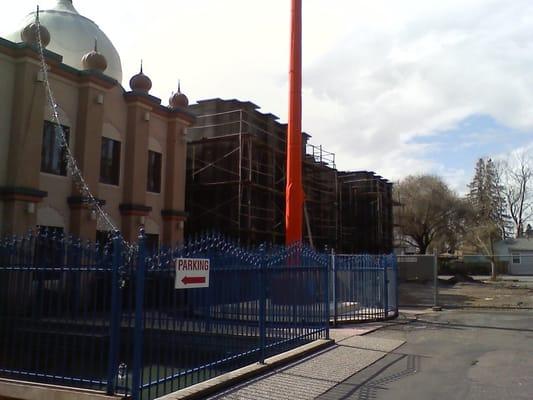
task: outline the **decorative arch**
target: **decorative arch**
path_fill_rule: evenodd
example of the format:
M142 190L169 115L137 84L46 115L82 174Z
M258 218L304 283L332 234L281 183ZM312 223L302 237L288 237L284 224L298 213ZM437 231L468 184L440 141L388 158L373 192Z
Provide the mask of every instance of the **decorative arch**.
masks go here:
M148 146L149 150L157 152L162 154L163 152L163 147L159 141L153 137L151 136L149 136L149 141Z
M37 212L37 225L44 226L49 226L65 228L66 226L64 217L59 211L47 205L46 206L38 207Z
M102 129L102 136L121 142L125 141L123 136L117 128L113 125L107 122L104 122Z
M111 230L111 229L108 224L106 224L104 220L101 216L97 216L96 223L96 227L97 231L101 231L110 232ZM115 223L114 221L111 222Z
M151 218L146 216L144 228L146 233L149 234L155 234L159 235L161 234L160 230L160 226Z
M66 112L60 107L58 105L57 110L58 116L62 125L67 127L72 128L72 123ZM47 104L45 107L45 121L48 121L54 123L56 122L51 107L50 108Z

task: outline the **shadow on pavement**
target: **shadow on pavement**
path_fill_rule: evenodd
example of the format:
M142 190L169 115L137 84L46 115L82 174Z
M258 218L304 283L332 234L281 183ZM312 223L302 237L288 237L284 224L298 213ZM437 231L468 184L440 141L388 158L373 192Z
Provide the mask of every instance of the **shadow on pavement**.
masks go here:
M422 357L415 355L410 355L391 353L386 356L362 371L350 377L317 398L321 400L326 400L357 399L362 400L375 399L379 390L388 390L387 385L417 373L420 369Z

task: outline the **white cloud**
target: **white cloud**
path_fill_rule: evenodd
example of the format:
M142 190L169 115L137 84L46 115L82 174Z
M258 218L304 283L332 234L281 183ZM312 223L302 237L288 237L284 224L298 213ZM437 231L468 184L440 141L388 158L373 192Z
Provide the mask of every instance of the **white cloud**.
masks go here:
M304 129L313 136L312 140L337 154L337 166L346 169L371 169L393 180L410 173L433 171L447 175L449 181L459 181L465 173L427 159L427 146L412 142L415 137L426 135L437 135L472 114L488 114L510 128L533 130L533 15L533 2L526 0L449 0L442 2L415 0L392 1L388 0L339 0L328 2L321 0L305 0L304 5ZM286 0L255 1L243 0L167 0L116 2L97 0L89 2L73 0L80 13L96 21L114 42L122 56L125 81L138 70L139 60L144 59L145 71L154 80L153 94L166 99L181 78L183 88L191 100L213 97L234 98L253 101L267 111L287 119L287 78L290 2ZM0 27L6 28L36 4L34 0L10 3L10 12L0 15Z
M392 177L425 169L448 176L448 181L464 180L465 171L451 169L424 160L424 148L410 143L418 135L433 135L450 128L471 114L487 114L511 127L527 130L533 129L533 95L529 70L533 62L533 54L529 39L533 30L533 3L525 1L516 1L511 4L502 1L436 2L410 1L389 3L377 2L405 22L395 24L395 28L373 30L354 22L354 30L307 70L307 81L318 95L336 105L337 113L346 116L343 120L332 121L329 130L322 136L322 130L314 134L315 140L336 143L339 167L346 168L359 161L369 162L370 167ZM323 117L312 112L313 121Z

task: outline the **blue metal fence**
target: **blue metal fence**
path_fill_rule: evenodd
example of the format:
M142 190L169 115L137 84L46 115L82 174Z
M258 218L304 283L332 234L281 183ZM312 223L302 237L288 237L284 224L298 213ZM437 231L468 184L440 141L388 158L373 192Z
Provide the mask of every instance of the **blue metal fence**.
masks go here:
M396 259L394 255L332 255L331 282L331 294L330 300L333 307L332 320L334 324L341 322L365 322L382 320L397 317L398 313L397 287L398 283Z
M265 358L319 338L329 337L329 320L339 321L387 318L396 313L395 260L391 257L330 256L303 246L284 248L259 247L246 249L217 235L206 236L177 249L163 249L148 255L143 234L135 247L125 246L118 236L106 246L53 235L40 234L6 239L0 243L0 376L5 377L94 389L139 399L152 399L254 362L263 362ZM206 258L210 260L209 288L175 290L175 262L176 258Z
M0 246L0 375L9 377L105 390L108 383L105 371L110 359L111 288L113 281L113 259L109 248L100 248L97 244L85 243L75 240L43 235L29 235L22 238L5 239Z

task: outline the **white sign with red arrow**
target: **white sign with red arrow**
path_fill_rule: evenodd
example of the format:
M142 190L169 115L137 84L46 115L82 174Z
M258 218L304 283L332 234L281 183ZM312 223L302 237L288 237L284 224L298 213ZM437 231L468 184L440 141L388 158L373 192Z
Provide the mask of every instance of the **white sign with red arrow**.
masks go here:
M186 258L178 258L175 263L176 267L175 289L183 289L204 288L209 287L210 259Z

